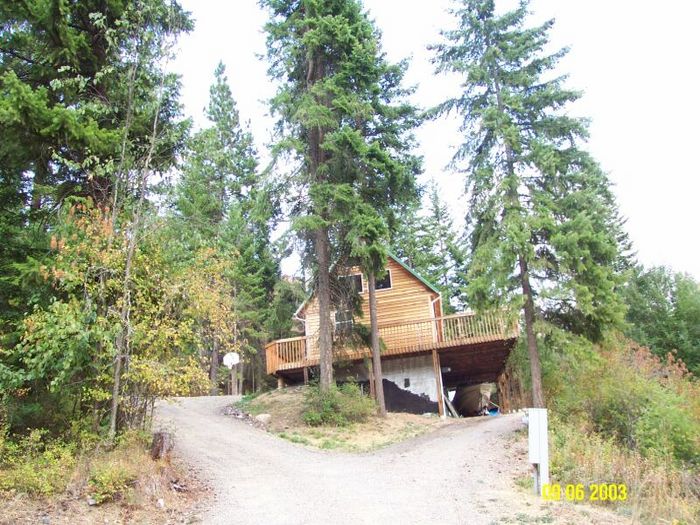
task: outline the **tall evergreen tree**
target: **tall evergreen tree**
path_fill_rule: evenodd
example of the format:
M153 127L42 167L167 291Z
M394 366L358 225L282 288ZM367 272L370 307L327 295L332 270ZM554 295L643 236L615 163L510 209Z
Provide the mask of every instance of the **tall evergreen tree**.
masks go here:
M3 153L11 157L14 165L28 173L29 206L34 211L49 211L67 195L88 195L101 204L111 203L113 181L108 174L96 174L94 159L117 161L126 143L133 158L142 158L146 153L155 110L160 111L159 122L163 132L154 159L172 158L173 148L178 145L181 135L173 132L178 125L177 81L170 74L164 85L166 91L161 104L153 105L152 93L158 90L162 79L154 56L148 64L142 60L164 33L173 34L191 29L191 22L178 3L164 0L113 1L106 4L99 0L62 3L31 0L26 2L4 3L0 10L0 88L3 94L0 115L0 126L4 136ZM125 133L133 140L123 141Z
M183 172L182 179L177 189L176 206L183 217L208 240L219 237L232 207L241 206L247 216L252 206L251 192L258 181L256 173L257 162L251 133L242 127L238 111L227 81L224 63L219 63L215 70L215 80L210 89L210 100L205 112L212 125L199 131L192 137Z
M341 241L347 248L351 257L357 261L367 277L370 321L370 343L372 355L372 370L375 383L374 390L380 416L386 416L382 374L376 293L376 281L385 271L389 241L392 229L397 227L396 211L419 197L415 178L421 169L421 159L413 154L414 139L413 130L420 122L417 109L405 99L412 91L401 86L407 63L388 64L379 49L379 34L374 28L375 50L370 69L365 72L365 83L360 85L355 95L366 103L369 109L364 116L355 116L355 127L348 129L338 142L340 146L334 168L344 172L348 183L355 192L357 201L347 214L348 233Z
M320 369L320 387L326 391L332 383L331 271L332 263L348 255L350 235L354 240L354 255L366 262L373 258L366 255L379 253L369 246L380 241L383 222L391 218L376 207L382 198L386 211L404 191L412 192L413 177L420 163L409 152L406 132L417 122L414 107L398 101L406 92L399 86L406 64L394 66L387 64L379 49L379 36L357 0L326 2L319 0L267 0L262 3L271 10L272 18L267 25L270 75L285 81L272 102L272 110L279 118L280 139L276 153L285 152L299 160L299 168L293 180L302 196L301 203L293 210L297 217L294 227L307 241L307 259L314 264L316 277L315 290L321 311L319 333ZM361 219L360 209L372 216L366 222Z
M399 88L403 67L387 65L379 53L378 35L357 0L329 2L318 0L267 0L262 3L269 8L272 18L266 27L271 76L284 82L272 102L272 110L279 118L280 139L276 148L277 155L285 152L298 160L299 167L293 179L302 198L293 211L296 217L294 226L307 243L306 259L315 267L315 289L321 313L318 342L321 362L320 385L323 390L330 388L333 378L331 307L331 264L347 251L346 233L350 230L349 217L371 196L385 190L374 179L381 174L380 169L398 161L404 154L392 141L401 137L403 126L411 120L409 106L391 106L390 101ZM411 170L392 169L397 185L411 183Z
M623 310L616 291L616 268L620 255L621 225L607 178L593 158L579 146L586 137L586 122L563 113L563 109L581 95L564 87L565 77L552 77L552 72L566 49L548 55L545 50L553 20L532 28L526 28L527 2L523 1L517 8L499 16L493 0L462 0L453 11L460 25L456 30L442 32L447 41L434 47L437 69L462 75L464 92L437 107L437 114L456 112L461 116L464 141L454 156L454 165L464 169L470 208L467 214L468 235L472 253L468 270L468 293L471 303L478 306L512 303L522 306L532 379L534 406L544 406L536 329L539 305L544 316L591 337L598 337L605 326L621 321Z
M466 260L466 254L454 225L452 218L445 202L441 200L438 187L434 184L430 187L429 200L429 212L427 224L427 229L433 239L433 256L435 261L428 269L427 273L441 290L444 301L443 305L446 310L450 311L454 308L453 303L459 306L464 282L462 273Z

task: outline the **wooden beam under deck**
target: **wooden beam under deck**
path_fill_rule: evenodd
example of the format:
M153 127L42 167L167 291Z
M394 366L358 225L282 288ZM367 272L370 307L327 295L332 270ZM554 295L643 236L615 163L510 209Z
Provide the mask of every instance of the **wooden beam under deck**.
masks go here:
M445 415L444 391L443 389L441 368L439 355L436 349L432 349L432 353L433 365L434 369L436 386L437 393L438 413L440 417L444 417Z
M514 338L513 340L454 348L440 353L444 384L448 388L464 385L485 382L495 382L499 374L503 371L506 362L515 343Z

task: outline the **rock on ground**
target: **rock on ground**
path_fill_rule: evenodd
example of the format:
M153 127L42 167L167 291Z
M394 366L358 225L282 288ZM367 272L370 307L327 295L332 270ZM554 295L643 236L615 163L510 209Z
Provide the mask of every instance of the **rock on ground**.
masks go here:
M259 414L255 416L255 419L259 422L264 425L268 425L273 417L269 414Z

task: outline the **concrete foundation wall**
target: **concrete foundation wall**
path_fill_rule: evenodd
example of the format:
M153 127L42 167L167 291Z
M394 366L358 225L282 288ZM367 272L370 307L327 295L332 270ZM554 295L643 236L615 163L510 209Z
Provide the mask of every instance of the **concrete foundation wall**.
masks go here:
M431 355L413 357L382 359L382 365L383 379L391 381L402 389L418 395L426 395L432 402L437 402L437 389L432 359ZM341 381L351 379L359 382L368 381L366 366L362 364L355 364L343 369L337 369L336 378ZM408 379L408 386L405 385Z
M386 359L382 359L382 368L387 408L390 411L418 413L437 412L437 396L438 390L436 385L432 357L431 355ZM341 381L352 380L366 384L368 380L366 365L356 363L345 367L336 368L336 378Z
M418 395L427 395L430 400L436 402L438 398L433 364L431 355L419 356L387 360L383 360L382 365L383 378L387 380L391 381L401 388ZM408 386L406 386L406 380L408 380Z

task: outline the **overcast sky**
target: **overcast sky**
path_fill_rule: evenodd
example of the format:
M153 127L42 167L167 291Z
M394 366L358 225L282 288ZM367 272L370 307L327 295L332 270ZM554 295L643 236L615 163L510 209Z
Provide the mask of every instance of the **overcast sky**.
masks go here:
M699 52L697 25L700 3L690 0L669 0L665 2L609 0L532 0L532 24L554 17L556 22L551 34L552 46L569 46L572 52L561 62L559 72L569 74L569 87L584 90L584 97L569 109L570 114L591 118L589 149L609 174L638 257L646 265L667 265L700 279L700 166L696 158L700 152ZM266 75L265 40L262 27L267 17L254 0L180 0L196 21L195 30L180 39L180 50L173 67L182 76L185 110L198 126L206 124L203 114L215 66L220 59L226 64L229 81L243 120L250 121L259 151L264 155L272 124L266 103L276 89ZM382 45L391 61L412 57L406 81L418 86L414 102L426 108L460 92L457 79L435 75L426 46L439 40L439 30L455 24L446 10L450 0L365 0L364 5L383 33ZM424 180L436 179L459 224L464 220L463 178L444 169L461 139L453 120L426 123L417 133L425 170Z

